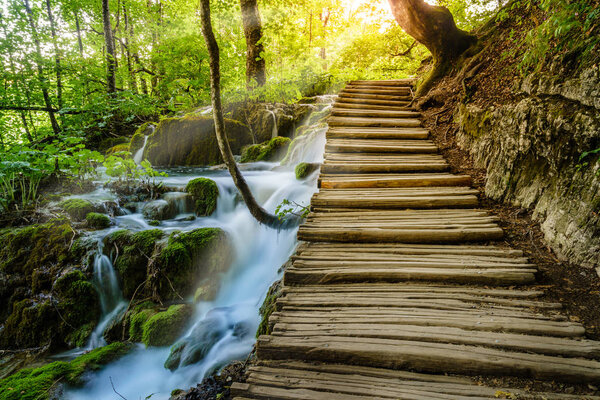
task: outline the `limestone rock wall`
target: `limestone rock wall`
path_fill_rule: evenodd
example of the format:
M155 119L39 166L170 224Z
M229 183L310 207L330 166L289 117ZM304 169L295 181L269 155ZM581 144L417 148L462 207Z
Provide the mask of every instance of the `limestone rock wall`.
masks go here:
M462 105L457 109L455 117L461 128L457 136L459 145L470 152L474 159L476 167L487 169L487 181L485 190L488 197L533 210L533 217L539 221L546 240L561 257L586 266L600 266L600 154L591 154L580 160L582 153L600 148L600 75L598 67L583 71L579 76L567 79L537 75L528 76L521 84L522 100L515 103L483 109L473 105Z

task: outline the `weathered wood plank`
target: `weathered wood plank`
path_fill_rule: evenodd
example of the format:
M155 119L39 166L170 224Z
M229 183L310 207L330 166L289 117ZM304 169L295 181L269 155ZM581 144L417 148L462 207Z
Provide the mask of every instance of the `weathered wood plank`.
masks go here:
M458 175L443 173L437 174L363 174L341 175L321 174L319 178L319 186L322 188L389 188L412 187L443 186L463 186L471 184L471 177L467 175Z
M421 127L421 121L413 118L376 118L354 117L341 117L331 116L327 121L329 126L334 127Z

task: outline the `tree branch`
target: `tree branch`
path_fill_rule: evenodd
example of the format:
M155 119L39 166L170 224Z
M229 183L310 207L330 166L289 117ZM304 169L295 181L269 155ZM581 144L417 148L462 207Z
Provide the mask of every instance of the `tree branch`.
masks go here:
M415 39L412 44L403 52L395 53L391 54L391 56L395 57L399 57L408 55L415 46L417 43L417 41Z

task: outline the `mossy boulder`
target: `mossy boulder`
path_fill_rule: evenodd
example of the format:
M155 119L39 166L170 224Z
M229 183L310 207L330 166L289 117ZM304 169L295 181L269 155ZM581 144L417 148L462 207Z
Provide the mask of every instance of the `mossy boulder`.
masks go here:
M258 327L256 334L257 339L261 335L267 335L271 333L272 327L269 323L269 319L271 315L276 309L276 302L278 298L282 295L282 280L277 280L279 281L274 282L269 289L264 301L259 310L259 314L261 315L261 321Z
M74 219L80 221L86 217L88 213L93 212L95 209L94 205L89 201L84 199L75 198L71 198L63 201L58 206L63 209L66 213Z
M99 370L105 365L121 357L129 352L134 347L130 344L117 342L91 351L76 358L70 362L56 361L38 368L30 368L24 369L0 381L0 400L40 400L53 398L53 390L57 389L57 382L74 386L82 385L85 372Z
M154 132L148 138L147 144L144 150L143 158L148 159L154 166L197 165L215 165L223 162L218 146L214 130L214 122L212 117L189 114L181 118L165 118L157 126ZM241 122L226 118L225 127L229 140L230 146L234 154L239 154L243 146L253 143L253 139L249 128Z
M303 162L298 164L295 168L295 173L296 179L301 180L307 177L319 168L320 164L316 163L309 163Z
M220 279L219 275L227 271L231 264L233 251L231 242L227 234L221 228L200 228L185 233L175 232L170 235L167 243L160 255L160 266L163 278L158 281L158 292L162 298L176 300L179 296L186 297L192 297L197 287L201 285L217 285Z
M52 290L53 298L29 298L13 303L12 312L6 320L0 338L0 346L7 348L28 348L48 345L53 349L68 347L82 346L100 317L100 305L98 295L92 283L88 281L84 274L78 270L74 270L57 279Z
M113 232L104 238L104 252L109 256L116 257L113 262L116 270L120 278L123 295L127 298L131 298L139 286L146 281L148 264L155 250L156 242L163 238L163 234L161 230L157 229L152 229L133 233L127 230L120 230Z
M247 146L242 150L241 163L261 161L276 161L281 159L286 153L291 140L286 137L278 137L273 138L266 142L260 144Z
M106 151L106 155L114 155L118 154L121 155L121 153L129 153L129 144L127 143L122 143L114 146L110 148ZM129 156L129 154L126 155Z
M158 312L151 316L147 315L150 317L142 324L142 333L141 338L143 343L147 346L167 346L172 344L185 330L193 313L193 307L187 304L171 305L166 311Z
M86 222L88 227L92 229L104 229L108 228L111 224L111 219L107 215L95 212L91 212L86 215Z
M210 216L216 209L219 192L217 184L211 179L201 177L190 180L186 186L186 192L190 194L194 202L194 207L195 213L199 216Z

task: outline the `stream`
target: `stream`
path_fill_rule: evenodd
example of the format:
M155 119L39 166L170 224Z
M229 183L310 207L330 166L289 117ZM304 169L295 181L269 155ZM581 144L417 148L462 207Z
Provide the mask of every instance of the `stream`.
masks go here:
M170 353L169 347L147 347L138 343L133 351L94 374L82 388L66 388L63 398L75 400L120 399L111 386L111 380L116 391L127 399L168 399L172 390L190 388L231 361L246 359L255 342L255 333L260 322L259 309L271 284L281 276L280 268L295 250L297 228L279 231L259 225L249 213L226 170L182 167L161 170L168 173L169 177L159 178L168 187L184 188L189 180L199 177L206 177L215 181L219 188L217 210L210 216L189 220L185 209L173 219L164 221L158 227L149 225L140 212L130 213L114 218L115 224L107 229L91 233L98 241L99 250L95 260L94 277L100 290L103 317L89 341L87 350L106 344L102 336L104 329L128 306L119 289L117 278L110 259L102 254L102 238L119 228L135 231L158 228L167 233L177 230L184 232L203 227L219 227L230 235L235 251L233 265L222 279L217 297L213 301L196 303L194 316L187 331L180 339L194 341L194 329L203 325L210 326L219 337L201 361L171 371L162 366ZM302 205L309 205L312 194L317 190L317 171L303 181L296 180L293 168L298 161L321 162L325 143L325 129L319 129L314 140L303 141L299 159L290 166L282 167L279 163L261 162L241 164L242 171L256 199L267 211L272 212L285 198ZM116 197L108 190L101 188L81 197L94 201L115 201Z

